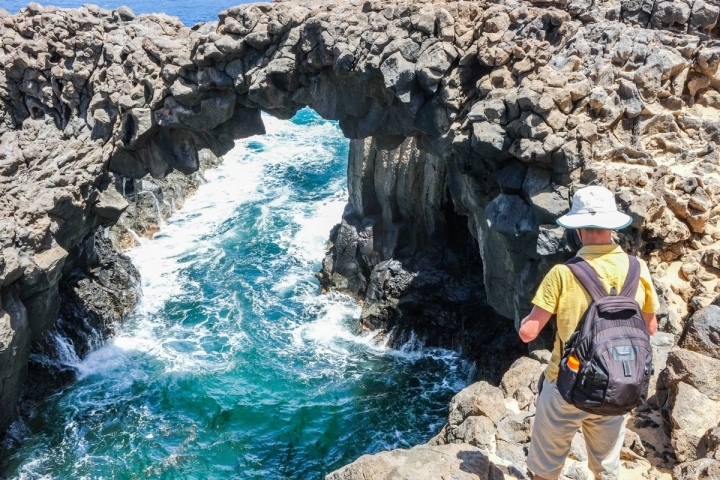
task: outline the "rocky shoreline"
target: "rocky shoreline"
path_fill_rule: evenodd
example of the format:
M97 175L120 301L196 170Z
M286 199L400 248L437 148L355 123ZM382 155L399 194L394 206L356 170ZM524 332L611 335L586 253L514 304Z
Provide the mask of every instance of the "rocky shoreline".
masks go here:
M712 480L720 477L720 405L718 393L720 382L720 364L717 359L717 342L709 337L710 332L717 331L720 308L714 304L702 309L692 316L682 340L674 346L673 335L658 332L652 339L656 374L651 384L648 401L628 416L624 445L621 455L621 479L661 479ZM326 480L375 479L401 478L418 480L444 478L483 480L520 479L530 478L525 461L529 444L538 389L538 379L548 361L548 356L537 359L523 357L517 360L503 376L498 387L480 380L460 392L450 401L447 421L439 433L426 444L407 450L401 449L364 456L351 464L329 474ZM588 466L583 436L579 431L573 441L569 457L561 475L560 480L587 480L593 478ZM714 302L720 304L720 297Z
M74 268L64 270L59 284L60 304L56 323L31 345L27 377L18 402L19 420L12 424L5 434L0 434L0 459L20 445L29 433L24 423L44 398L76 379L76 372L72 364L98 348L112 335L130 313L142 295L140 274L129 258L123 253L125 249L134 247L160 230L162 222L168 219L205 181L204 172L219 165L223 160L207 153L201 160L198 171L190 175L173 172L163 179L154 179L149 176L137 180L117 179L117 191L123 194L113 199L123 212L114 224L105 226L84 242L81 254L71 264Z
M691 414L682 406L702 403L709 414L717 410L718 315L711 305L720 290L720 155L720 97L717 2L559 1L395 2L380 0L337 2L300 0L239 6L220 13L219 21L188 27L165 15L134 15L129 9L105 10L91 5L71 11L31 4L15 16L0 9L0 391L0 431L14 420L31 353L63 314L77 332L83 316L93 317L102 332L124 313L137 293L118 286L135 278L132 268L109 250L107 229L117 232L115 247L129 244L134 230L152 233L157 219L179 199L171 185L159 195L147 174L161 183L175 175L189 175L228 152L236 139L264 133L261 111L286 120L306 105L338 123L352 144L348 171L349 203L319 276L323 287L351 293L363 303L362 326L381 330L398 343L415 331L429 345L451 346L471 357L491 357L487 344L500 350L525 312L537 283L550 266L572 254L573 242L551 221L568 209L571 195L581 185L602 184L612 189L634 223L616 237L626 250L647 260L662 299L661 328L668 361L659 352L657 405L667 428L681 478L705 478L719 467L714 442L717 416ZM543 340L531 345L531 356L543 359ZM466 462L482 470L483 461L473 452ZM76 307L79 295L94 299L81 309Z
M425 444L406 450L400 449L361 457L356 461L328 475L326 480L347 480L361 478L383 479L394 478L421 480L443 478L482 480L524 479L530 478L525 462L534 416L538 378L546 365L540 361L525 357L516 361L504 375L499 387L480 381L459 392L450 402L447 422L438 435ZM670 479L673 462L672 448L668 440L647 425L659 419L656 409L645 412L638 412L628 421L622 457L620 479ZM587 480L593 478L588 466L583 435L579 431L574 438L569 458L561 475L561 480ZM703 464L700 468L701 475L676 475L672 478L713 478L701 476L715 471Z

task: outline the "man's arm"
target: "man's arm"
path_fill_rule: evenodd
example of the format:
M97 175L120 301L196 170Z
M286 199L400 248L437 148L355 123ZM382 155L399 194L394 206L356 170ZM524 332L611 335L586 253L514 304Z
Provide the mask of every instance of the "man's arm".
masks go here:
M651 275L646 262L640 259L640 287L644 289L645 297L644 302L640 304L642 308L642 314L647 327L648 331L651 336L657 331L658 325L656 314L653 312L657 312L660 306L658 296L653 284Z
M650 336L651 336L657 331L658 325L656 314L652 313L642 312L643 317L645 322Z
M552 313L535 305L529 315L522 320L519 331L519 336L523 342L528 343L537 338L541 331L551 318Z

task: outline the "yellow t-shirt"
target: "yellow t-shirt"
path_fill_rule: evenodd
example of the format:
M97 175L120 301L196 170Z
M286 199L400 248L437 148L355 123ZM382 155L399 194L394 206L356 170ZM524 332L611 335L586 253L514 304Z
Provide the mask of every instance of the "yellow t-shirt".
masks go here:
M532 301L533 304L549 312L556 314L557 328L551 360L545 373L546 377L549 381L556 381L564 344L573 333L587 308L592 301L591 297L565 264L561 264L553 267L543 280ZM607 292L614 286L620 293L629 269L629 258L618 245L594 245L581 248L577 255L583 258L595 271ZM659 309L659 301L653 286L648 267L644 261L640 259L640 283L636 295L636 299L643 312L654 313Z

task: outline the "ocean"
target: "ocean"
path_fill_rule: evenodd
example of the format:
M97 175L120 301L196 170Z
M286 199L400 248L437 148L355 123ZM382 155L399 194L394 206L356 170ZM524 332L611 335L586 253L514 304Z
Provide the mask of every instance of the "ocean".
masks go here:
M119 0L91 2L83 0L54 0L50 2L41 1L37 3L44 6L51 5L62 8L78 8L85 4L92 3L109 10L124 6L130 7L135 14L154 13L165 13L169 15L179 17L184 24L190 26L200 22L205 22L218 20L218 13L232 6L249 3L264 3L244 0L160 0L152 2L145 0ZM24 0L1 0L0 7L14 14L30 2Z
M78 370L78 380L38 405L28 422L30 433L22 447L4 462L0 475L18 479L65 478L109 479L162 478L318 479L364 454L395 448L405 448L428 441L446 421L448 399L470 381L474 368L450 350L421 348L413 342L401 349L389 349L372 334L360 332L356 326L360 310L355 301L340 294L320 294L314 272L320 268L330 230L340 219L348 197L346 182L348 143L336 123L324 120L311 110L303 109L290 122L264 116L268 134L239 141L220 167L206 172L208 182L150 239L128 252L142 274L144 297L115 337L80 362L69 347L63 362Z

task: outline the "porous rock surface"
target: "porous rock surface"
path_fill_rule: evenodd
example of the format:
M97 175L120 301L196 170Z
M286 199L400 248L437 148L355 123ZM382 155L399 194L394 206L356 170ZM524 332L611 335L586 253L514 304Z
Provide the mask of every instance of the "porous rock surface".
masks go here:
M620 207L634 218L633 225L617 237L625 248L647 259L663 299L662 330L680 334L687 314L707 306L717 294L720 254L718 225L720 105L716 24L720 8L716 1L587 1L534 2L517 0L467 2L301 1L236 6L220 14L219 21L189 27L166 15L134 15L128 8L107 11L90 5L73 11L31 4L15 16L0 9L0 291L1 387L0 431L12 419L31 344L55 324L61 304L60 285L94 256L89 240L116 223L128 208L126 182L197 171L203 158L219 158L233 146L233 140L264 132L260 111L286 119L307 105L326 118L335 119L352 143L348 174L350 200L319 278L325 287L351 292L363 301L363 322L373 328L421 328L431 317L439 320L426 332L429 339L446 329L453 330L441 343L463 347L472 319L497 314L517 322L528 309L530 296L545 271L572 251L573 243L551 221L568 209L572 193L582 184L604 184L615 192ZM518 394L524 404L531 393Z
M419 445L408 450L399 449L374 455L364 455L355 462L336 471L326 476L326 480L383 479L412 480L433 480L441 478L450 478L454 480L501 480L505 477L495 464L491 462L486 453L475 447L465 444L451 444L438 446Z
M547 364L522 356L506 372L499 387L483 381L472 384L454 396L450 403L447 421L440 432L426 444L408 450L402 449L362 456L355 462L327 475L325 480L388 480L397 478L418 479L452 478L486 480L531 479L526 463L526 458L534 419L536 398L538 394L538 377ZM666 455L672 455L669 439L649 429L643 424L652 418L648 414L629 419L621 455L620 480L648 479L655 480L671 479ZM593 478L588 467L586 445L582 433L578 431L573 440L569 456L562 471L561 480L588 480ZM677 472L714 472L712 461L709 456L700 463L684 463L676 467ZM717 437L709 435L706 442L709 452L717 447ZM709 477L679 476L678 478L713 478Z
M675 455L680 462L692 462L706 458L718 462L717 453L717 431L720 426L720 356L717 352L720 329L720 309L715 305L711 305L696 312L687 322L685 331L678 345L668 353L665 369L659 375L657 401L660 408L665 430L670 436ZM720 463L712 468L719 469Z

